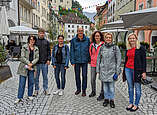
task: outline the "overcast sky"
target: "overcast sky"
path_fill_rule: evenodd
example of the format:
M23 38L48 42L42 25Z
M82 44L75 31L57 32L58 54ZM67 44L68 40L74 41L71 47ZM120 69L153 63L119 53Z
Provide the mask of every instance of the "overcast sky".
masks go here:
M107 1L108 0L75 0L78 1L84 9L84 7L86 7L99 4L100 3ZM92 8L85 9L82 11L91 12L96 12L96 7L92 7Z

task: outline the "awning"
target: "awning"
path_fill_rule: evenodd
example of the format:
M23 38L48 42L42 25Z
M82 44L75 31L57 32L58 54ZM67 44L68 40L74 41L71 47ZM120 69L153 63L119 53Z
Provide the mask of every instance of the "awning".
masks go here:
M103 32L125 32L129 30L124 29L107 29L105 30L100 31Z
M150 8L142 10L140 10L133 12L123 14L119 15L121 16L124 23L124 27L127 28L139 26L153 26L157 25L157 7L153 7L155 8Z
M38 33L38 31L28 27L24 26L13 26L15 27L11 27L9 28L10 32L10 33L14 34L23 35L37 35Z
M105 24L104 24L103 28L108 29L112 28L113 29L120 28L124 28L124 24L122 20L119 20L112 22ZM102 29L101 28L101 30L102 30Z
M8 20L5 6L3 6L2 8L1 6L0 15L0 35L4 36L5 35L9 35L10 34L9 29Z

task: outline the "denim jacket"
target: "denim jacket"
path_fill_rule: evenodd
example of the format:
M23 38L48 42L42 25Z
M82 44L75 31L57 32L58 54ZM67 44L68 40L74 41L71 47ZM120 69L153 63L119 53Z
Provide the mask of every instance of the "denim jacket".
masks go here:
M64 43L62 50L62 63L65 64L65 67L68 67L70 55L69 57L69 49L68 45L65 45ZM55 45L52 51L52 65L55 66L57 61L56 59L56 55L59 45L57 45L59 44Z

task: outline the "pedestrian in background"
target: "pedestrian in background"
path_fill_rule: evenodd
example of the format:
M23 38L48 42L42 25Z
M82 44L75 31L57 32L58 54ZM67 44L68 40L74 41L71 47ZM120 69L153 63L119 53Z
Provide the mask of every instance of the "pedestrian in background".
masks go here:
M48 65L50 65L51 57L51 53L50 46L48 40L47 40L43 37L45 37L45 30L41 28L38 31L38 37L36 45L38 46L39 50L39 60L37 64L37 75L35 79L35 89L34 96L37 96L39 92L39 82L40 70L42 70L43 81L43 85L44 93L45 95L49 95L48 90L48 76L47 78L48 72Z
M75 75L76 85L77 89L75 93L75 95L78 95L81 91L81 85L80 72L81 67L82 69L82 95L83 97L86 96L87 80L87 76L88 62L90 62L90 58L89 51L90 42L89 38L84 35L84 31L82 27L80 27L77 29L77 33L76 37L71 40L70 53L70 60L73 67L74 65Z
M113 42L113 38L111 33L106 33L105 38L105 42L101 47L99 51L99 53L97 59L96 72L99 73L99 79L103 82L104 94L104 101L103 106L106 107L110 102L110 107L113 108L115 108L114 100L115 90L115 81L120 73L121 56L120 50L119 50L118 46L114 45Z
M64 91L66 80L65 76L66 74L66 70L68 69L69 59L70 58L69 53L69 49L68 45L65 45L64 42L64 37L63 35L59 35L58 38L58 44L53 47L52 54L52 65L54 69L55 77L57 85L57 90L52 93L55 94L59 94L61 97L64 93ZM61 81L60 83L60 78L59 76L61 72Z
M17 74L21 75L20 76L19 80L18 97L16 101L14 102L17 103L21 101L22 101L25 89L26 80L28 77L28 98L29 100L33 100L32 94L33 94L34 77L36 76L37 68L36 69L36 64L39 59L39 51L38 47L35 46L36 38L35 36L29 36L28 39L28 44L26 44L22 47L21 52L20 64L18 68Z
M146 53L144 47L140 46L140 43L136 35L137 34L132 33L128 35L128 38L126 44L127 49L126 53L124 69L123 74L123 81L127 80L128 87L129 99L129 106L125 109L127 110L134 111L138 110L138 105L140 100L141 94L141 82L140 84L141 78L146 79ZM135 95L136 99L134 104L134 87L135 89Z
M100 47L104 44L104 38L103 34L99 31L95 31L92 35L92 40L91 38L92 42L90 45L89 51L91 58L91 85L92 91L90 95L88 96L90 97L94 97L96 94L96 74L97 76L96 72L96 68L97 58L99 51ZM101 83L102 87L102 91L103 90L103 86Z

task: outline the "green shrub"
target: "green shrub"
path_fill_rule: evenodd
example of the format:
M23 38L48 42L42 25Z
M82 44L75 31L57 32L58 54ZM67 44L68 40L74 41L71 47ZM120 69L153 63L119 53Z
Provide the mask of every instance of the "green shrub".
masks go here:
M145 41L139 43L144 46L147 51L149 48L149 43L147 42L143 42Z
M7 54L7 53L4 49L2 45L0 43L0 63L5 62Z
M124 42L118 42L117 44L119 48L126 49L126 43Z

